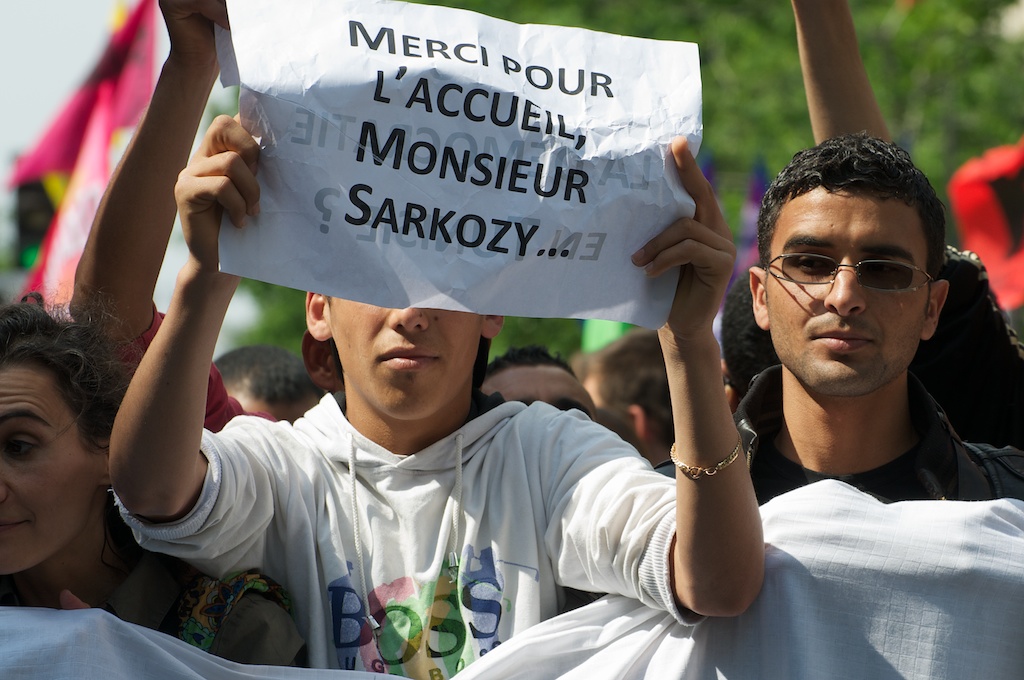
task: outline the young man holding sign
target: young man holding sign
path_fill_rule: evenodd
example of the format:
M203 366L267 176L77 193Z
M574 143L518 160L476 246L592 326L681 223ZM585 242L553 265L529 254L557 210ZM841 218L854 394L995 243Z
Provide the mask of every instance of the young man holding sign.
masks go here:
M735 255L732 240L711 189L682 141L672 147L672 157L683 184L698 203L695 218L679 219L632 257L652 277L682 271L669 320L660 331L677 407L675 436L680 459L692 467L674 482L654 473L628 445L587 419L540 404L496 403L474 390L473 367L480 341L500 332L502 317L425 309L385 309L309 293L306 320L314 338L335 341L345 373L345 398L328 397L294 426L240 417L218 436L202 430L209 365L221 320L239 279L218 271L217 239L222 211L239 227L259 209L256 144L236 122L222 117L212 125L198 155L181 175L175 192L190 252L164 322L126 395L111 444L111 466L119 495L145 545L171 552L219 574L256 563L291 591L313 665L438 677L450 676L515 633L557 613L566 587L625 594L676 613L680 621L741 613L754 599L763 578L763 547L756 503L739 442L728 408L700 397L721 387L717 344L709 331ZM697 422L720 424L709 436L697 436Z

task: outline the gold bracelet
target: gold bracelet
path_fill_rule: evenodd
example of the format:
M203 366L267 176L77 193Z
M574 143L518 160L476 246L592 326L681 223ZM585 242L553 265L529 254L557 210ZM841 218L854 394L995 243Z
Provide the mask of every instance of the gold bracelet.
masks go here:
M730 454L724 459L712 467L690 466L680 461L677 457L676 446L674 442L670 451L670 459L676 467L693 480L697 480L702 474L706 476L713 476L728 466L736 460L742 445L742 437L738 435L738 440L736 445Z

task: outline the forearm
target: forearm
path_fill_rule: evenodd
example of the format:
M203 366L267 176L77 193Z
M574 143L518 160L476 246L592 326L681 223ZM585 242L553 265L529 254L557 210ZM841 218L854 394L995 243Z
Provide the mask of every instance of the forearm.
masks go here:
M875 97L860 55L853 19L846 0L791 0L796 21L797 40L811 124L816 143L838 135L866 130L869 134L889 141L891 137Z
M153 293L175 219L174 187L178 174L185 165L217 71L215 60L205 65L183 64L170 58L164 65L150 104L109 184L100 204L76 274L73 306L86 305L100 295L117 321L109 330L117 341L129 341L145 331L151 323Z
M193 507L201 490L207 466L206 459L200 452L209 369L219 331L238 278L213 272L202 272L191 259L181 272L166 318L134 376L116 419L110 445L110 465L113 486L124 504L133 513L155 521L164 521L181 517Z
M730 616L743 612L758 594L763 580L764 550L759 510L741 445L736 460L712 476L703 475L695 480L676 470L677 528L672 567L675 593L681 604L697 613L712 616ZM717 342L709 331L706 338L680 343L664 328L661 333L672 398L677 458L687 465L711 468L732 454L738 442L738 435L724 394Z

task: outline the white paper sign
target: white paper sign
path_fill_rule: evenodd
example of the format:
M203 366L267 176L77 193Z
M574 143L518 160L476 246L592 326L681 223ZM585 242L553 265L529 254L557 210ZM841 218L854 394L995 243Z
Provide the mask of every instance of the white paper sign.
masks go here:
M570 28L513 24L461 10L380 0L231 0L229 7L235 61L242 88L242 121L261 141L261 215L245 230L221 229L222 268L231 273L388 307L420 306L526 316L604 318L655 327L664 322L676 286L672 274L651 282L628 259L648 239L693 208L666 156L670 139L684 134L696 151L701 135L701 86L696 45L631 38Z

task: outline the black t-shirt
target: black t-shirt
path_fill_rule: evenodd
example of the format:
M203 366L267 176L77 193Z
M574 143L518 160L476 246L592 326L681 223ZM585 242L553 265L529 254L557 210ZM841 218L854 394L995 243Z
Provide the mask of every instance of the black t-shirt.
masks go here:
M751 467L751 473L759 505L763 504L776 496L817 481L832 479L844 482L886 501L927 500L931 498L916 476L915 461L918 450L917 445L894 460L880 467L865 472L847 475L828 475L809 470L783 456L774 445L774 436L762 437Z

